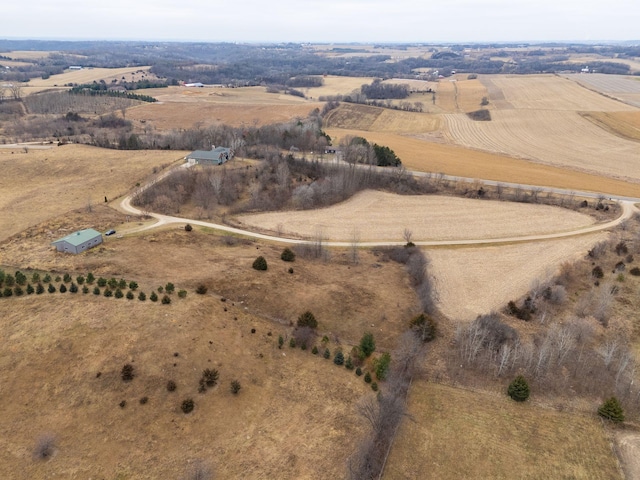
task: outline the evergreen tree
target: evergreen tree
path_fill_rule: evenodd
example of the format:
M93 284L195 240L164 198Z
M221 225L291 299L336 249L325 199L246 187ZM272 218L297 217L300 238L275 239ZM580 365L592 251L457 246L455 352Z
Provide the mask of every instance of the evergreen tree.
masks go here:
M268 267L266 259L262 256L258 256L254 261L252 267L257 270L265 271L269 268Z
M115 298L122 298L124 295L121 289L119 288L117 288L114 294Z
M26 290L27 294L29 295L33 294L35 290L34 290L33 286L29 283Z
M146 299L146 295L145 293L141 291L138 295L138 299L141 301L145 301Z
M329 359L330 357L330 350L327 348L326 348L323 354L323 356L325 359Z
M360 341L359 348L363 356L363 358L367 358L375 351L376 347L375 341L372 333L365 333Z
M72 281L70 274L66 273L65 273L63 277L63 281L64 283L68 283Z
M318 323L312 312L306 311L298 317L297 324L298 327L309 327L314 329L318 327Z
M77 293L78 291L78 287L75 283L71 283L69 290L72 293Z
M287 262L291 262L295 261L295 254L290 248L286 247L283 251L281 255L282 260Z
M65 293L67 290L67 288L64 283L62 283L59 288L60 293Z
M126 298L129 300L133 300L134 298L134 294L130 291L128 291L126 295Z
M598 414L602 417L613 422L618 423L623 422L625 418L623 409L616 397L611 397L604 402L598 409Z
M517 401L522 402L528 399L530 394L529 386L525 378L521 374L512 381L508 387L507 393L513 400Z
M86 281L88 284L92 284L95 280L95 279L94 275L90 272L89 272L86 277Z
M334 364L339 365L343 365L344 363L344 354L341 352L343 351L337 351L334 357Z
M96 295L100 295L101 292L99 287L97 286L95 286L93 290L93 294Z
M157 294L154 292L152 292L149 298L153 302L157 302L158 298Z
M42 284L40 283L38 283L36 287L36 294L39 294L37 295L44 293L44 288Z
M54 283L49 283L48 289L47 289L49 293L55 293L56 291L56 287L52 284Z

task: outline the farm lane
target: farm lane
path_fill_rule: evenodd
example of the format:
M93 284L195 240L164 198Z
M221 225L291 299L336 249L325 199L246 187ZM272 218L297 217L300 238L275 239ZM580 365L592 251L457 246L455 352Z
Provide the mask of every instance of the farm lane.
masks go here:
M609 222L584 227L568 231L554 233L496 238L453 240L417 240L412 243L421 246L454 246L528 242L562 238L602 231L616 226L632 217L634 213L639 211L635 205L640 199L610 197L612 201L616 201L622 206L622 212L619 217ZM124 234L135 233L160 227L160 226L178 223L197 225L247 237L287 244L314 244L313 240L298 239L269 235L216 223L149 212L144 212L130 204L133 196L130 194L122 199L118 205L124 212L136 215L146 214L154 218L156 222L152 224L125 230L120 233ZM362 241L357 244L361 247L368 247L404 245L405 241L398 241L372 242ZM559 189L551 189L554 193L598 198L601 194L594 192L578 192ZM327 241L322 244L331 247L351 247L353 242L336 241ZM171 173L173 168L158 177L142 188L147 188ZM460 181L478 182L478 179L465 179L461 177L452 177L442 176L442 178L453 179ZM407 171L408 175L425 176L434 175L421 172ZM189 168L189 164L184 164L175 168ZM540 188L548 190L543 187L528 186L531 188Z

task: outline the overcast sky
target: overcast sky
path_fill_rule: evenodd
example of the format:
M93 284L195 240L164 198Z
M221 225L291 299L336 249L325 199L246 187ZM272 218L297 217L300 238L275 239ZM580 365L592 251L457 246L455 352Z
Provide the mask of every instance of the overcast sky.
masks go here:
M640 0L443 0L432 2L421 0L234 0L114 0L93 2L85 0L30 0L6 2L3 6L0 38L11 38L159 40L250 42L435 42L639 40L640 36Z

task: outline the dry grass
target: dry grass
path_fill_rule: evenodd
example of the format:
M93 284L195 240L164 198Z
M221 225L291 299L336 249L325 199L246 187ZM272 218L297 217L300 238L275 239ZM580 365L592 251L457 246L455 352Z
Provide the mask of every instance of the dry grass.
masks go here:
M30 87L52 87L56 85L61 86L68 83L76 83L80 84L96 82L103 80L108 84L114 79L121 80L124 75L126 81L131 81L132 79L139 80L141 76L146 74L150 68L149 66L142 66L140 67L106 68L84 68L80 70L75 70L65 71L64 73L50 76L48 79L35 78L30 81L26 90Z
M413 383L409 398L409 411L415 421L405 420L400 428L385 471L384 479L424 478L431 479L524 478L528 479L547 478L597 479L623 478L603 427L595 415L588 416L545 409L530 403L519 404L509 399L506 394L496 395L453 388L423 381Z
M455 320L470 321L482 314L501 309L510 300L518 299L527 293L535 280L547 280L555 275L564 261L574 260L585 254L596 243L606 238L606 234L602 233L557 240L508 245L446 249L433 249L427 251L431 263L429 271L435 282L438 309L447 317ZM462 295L465 301L460 301Z
M481 83L478 79L468 80L462 80L460 76L440 80L437 85L436 104L445 112L455 113L476 111L481 107L481 102L483 97L488 97L488 92L486 86Z
M323 78L324 84L320 87L302 89L308 97L316 99L322 96L346 95L355 90L359 91L361 86L365 84L370 84L374 78L364 77L329 76L324 76Z
M588 173L529 162L524 160L496 154L436 143L391 133L336 129L331 128L326 131L336 142L345 135L362 136L373 142L391 147L401 159L405 168L421 171L447 174L473 178L478 178L529 185L539 185L578 190L597 191L619 195L640 197L640 185L624 181Z
M105 195L110 200L127 192L139 182L151 175L153 169L170 164L183 157L184 153L173 151L118 151L78 145L68 145L44 150L29 150L27 154L21 149L0 149L0 165L3 173L0 177L0 241L28 227L58 215L62 212L86 206L90 199L93 204L103 203Z
M160 130L169 130L173 128L186 129L198 127L204 127L216 124L227 124L235 127L246 126L260 126L275 123L284 123L296 118L306 118L314 108L321 107L321 104L312 103L251 105L233 104L203 103L164 102L161 104L157 103L141 105L127 110L127 119L142 122L146 125L150 125Z
M331 252L333 258L328 263L299 258L293 263L283 262L280 257L283 247L260 244L231 237L219 237L198 228L186 233L182 225L122 238L106 237L104 244L81 255L58 254L50 245L51 241L85 225L94 226L100 230L112 227L121 232L127 228L126 217L105 206L99 206L90 214L81 210L31 228L0 247L0 264L60 271L92 272L97 276L134 278L145 288L156 287L169 281L193 290L200 284L208 285L210 291L227 298L251 312L285 325L293 324L304 310L311 310L317 317L321 330L331 337L345 343L356 343L365 331L370 330L375 334L381 347L392 348L398 334L402 332L407 319L415 312L416 299L402 266L395 263L382 263L369 251L361 251L361 263L353 266L346 261L346 256L338 251ZM250 267L258 255L264 256L270 266L267 272L257 272ZM388 284L388 289L380 290L380 284ZM286 272L291 266L294 270L293 275Z
M417 135L438 130L441 120L436 116L424 113L407 112L364 105L344 103L337 108L333 110L325 117L324 122L327 127L333 128L390 132L400 134L413 134Z
M640 111L634 112L586 112L582 114L583 117L609 132L630 140L640 141Z
M539 234L576 229L594 223L589 216L564 209L550 206L470 199L442 196L406 196L377 191L363 191L343 203L331 207L309 211L290 211L243 215L236 218L243 227L264 229L274 232L281 230L284 234L296 237L311 238L319 230L327 239L337 241L350 241L356 231L361 241L402 241L402 233L406 227L413 231L412 241L476 239L486 239Z
M63 478L181 478L195 459L207 459L220 478L297 478L342 477L345 460L362 430L351 403L370 389L352 373L308 352L276 349L278 335L287 330L212 297L190 296L183 300L175 298L171 305L100 297L94 295L47 294L0 301L1 339L8 354L0 359L3 376L0 451L0 477L20 480L54 475ZM57 455L47 462L32 460L32 446L44 428L55 434ZM220 370L220 385L204 394L197 393L199 376L206 367ZM125 362L134 365L135 379L124 384L119 373ZM193 397L196 409L186 416L179 409L182 399ZM229 382L238 378L243 388L237 397L229 393ZM165 389L170 378L178 384L173 394ZM143 396L149 397L145 405L138 403Z
M30 51L18 51L0 52L3 55L9 57L13 59L18 59L37 60L48 57L52 53L59 53L59 52L28 50Z

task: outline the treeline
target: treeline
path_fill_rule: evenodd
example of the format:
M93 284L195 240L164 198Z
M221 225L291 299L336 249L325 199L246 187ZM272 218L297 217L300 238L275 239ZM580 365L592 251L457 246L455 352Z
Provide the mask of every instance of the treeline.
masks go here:
M118 98L126 98L150 103L157 102L156 98L146 95L141 95L128 92L95 88L90 88L94 85L80 85L71 89L69 93L73 95L106 96Z
M403 99L408 97L410 93L407 84L392 84L382 83L381 79L375 79L370 85L361 85L361 92L369 99Z
M371 144L363 137L355 136L357 137L347 137L340 142L342 159L348 163L355 164L364 164L382 166L392 166L396 167L401 166L401 161L397 156L393 150L386 146L381 146L377 144Z

